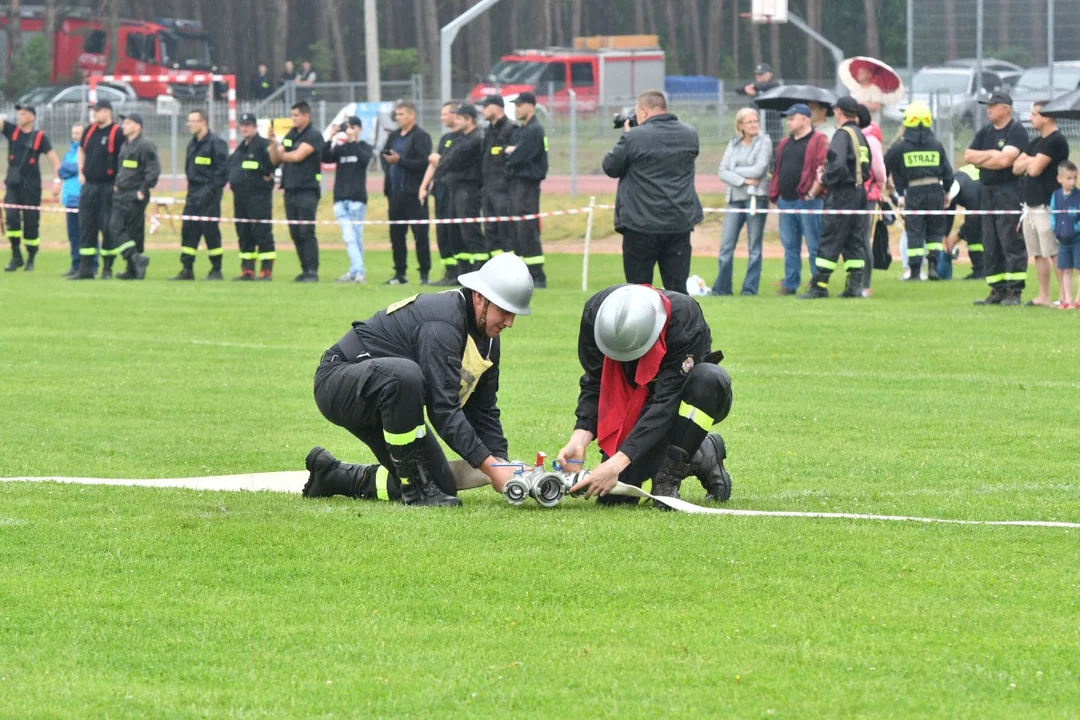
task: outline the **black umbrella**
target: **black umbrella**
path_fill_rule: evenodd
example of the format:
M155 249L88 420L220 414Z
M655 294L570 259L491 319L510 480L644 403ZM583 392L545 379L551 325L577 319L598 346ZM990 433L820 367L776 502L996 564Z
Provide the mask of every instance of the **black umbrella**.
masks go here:
M1062 119L1080 120L1080 90L1075 90L1054 99L1042 107L1038 112L1042 115Z
M792 104L813 102L827 106L831 110L838 100L837 96L829 90L814 86L804 85L782 85L753 98L754 104L761 109L772 110L783 112L789 109Z

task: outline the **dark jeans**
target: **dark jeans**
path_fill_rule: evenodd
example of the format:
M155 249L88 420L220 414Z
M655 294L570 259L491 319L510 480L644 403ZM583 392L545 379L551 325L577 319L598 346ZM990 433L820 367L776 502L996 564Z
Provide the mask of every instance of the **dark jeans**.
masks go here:
M754 295L758 293L761 273L763 236L769 203L767 198L759 197L756 204L757 212L753 215L743 212L728 214L724 218L719 259L719 272L712 289L713 293L719 295L733 295L733 258L739 235L744 225L747 227L749 260L741 292L744 295ZM750 201L733 201L728 204L728 208L745 209L750 208Z
M485 224L486 236L486 249L488 253L509 252L512 246L511 237L513 230L510 223L497 221L490 221ZM483 214L487 217L506 216L510 215L511 207L509 192L485 189L483 196Z
M429 224L425 222L411 225L390 225L390 233L395 275L402 276L406 275L408 254L407 241L407 233L411 227L416 248L416 253L420 274L425 277L429 274L431 267L429 232ZM420 204L418 197L414 194L396 193L389 196L389 220L429 220L427 203Z
M625 229L620 232L623 236L623 263L626 283L653 285L654 267L658 265L664 289L687 294L686 284L689 276L691 256L690 232L671 234L640 234Z
M302 271L306 273L317 273L319 268L319 252L315 226L309 222L315 220L320 194L317 190L286 190L285 195L286 218L291 221L308 221L304 224L289 224L289 232L301 264Z

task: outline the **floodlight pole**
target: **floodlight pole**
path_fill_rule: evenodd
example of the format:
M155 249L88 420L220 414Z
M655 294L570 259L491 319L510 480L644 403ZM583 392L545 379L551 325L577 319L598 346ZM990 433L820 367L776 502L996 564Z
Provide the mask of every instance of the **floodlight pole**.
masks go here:
M451 52L453 43L460 29L466 25L482 13L499 2L501 0L480 0L476 4L440 29L440 52L441 98L444 102L449 99L452 93L451 72Z
M1054 82L1055 46L1055 0L1047 0L1047 54L1048 76L1050 90L1049 95L1052 99L1055 93L1056 89Z
M907 81L907 85L908 99L911 100L913 91L914 61L914 0L907 0L906 5L906 50L907 72L908 76Z
M844 53L840 48L811 27L795 13L789 11L788 18L789 22L812 39L827 49L834 58L834 62L837 68L844 61ZM847 91L838 78L837 83L838 94L847 94Z

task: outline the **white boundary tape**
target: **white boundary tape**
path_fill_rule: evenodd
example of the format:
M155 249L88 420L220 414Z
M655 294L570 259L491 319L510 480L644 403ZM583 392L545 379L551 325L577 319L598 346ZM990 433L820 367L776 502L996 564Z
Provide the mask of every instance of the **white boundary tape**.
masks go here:
M0 478L0 482L52 482L66 484L176 488L209 491L269 491L300 494L308 475L306 471L169 479L120 479L53 477L24 477ZM845 513L748 510L706 507L671 498L657 498L642 489L618 483L611 494L658 500L672 508L684 513L752 517L777 517L811 519L827 519L961 525L1030 527L1080 529L1080 522L1040 521L1017 520L1013 521L988 521Z

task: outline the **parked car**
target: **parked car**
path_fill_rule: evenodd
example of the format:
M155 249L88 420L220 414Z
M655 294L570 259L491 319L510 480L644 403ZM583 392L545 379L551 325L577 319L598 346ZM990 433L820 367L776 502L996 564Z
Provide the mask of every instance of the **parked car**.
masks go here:
M983 70L997 74L1002 80L1006 87L1014 87L1024 71L1023 68L1011 62L993 58L983 58L982 65ZM974 57L948 61L945 66L956 67L963 67L974 69L978 63Z
M1012 91L1014 102L1014 118L1029 125L1032 105L1035 101L1052 99L1057 96L1080 88L1080 61L1054 63L1054 73L1053 88L1050 87L1049 67L1045 66L1026 69Z
M22 95L16 100L16 104L33 106L40 112L58 105L75 104L88 104L90 85L56 85L35 87ZM107 100L116 105L131 104L137 102L137 96L133 88L125 83L98 83L97 88L98 100Z
M915 74L909 93L909 101L924 101L938 113L947 112L954 121L972 128L981 127L985 120L985 114L978 102L989 98L992 92L1006 86L999 74L984 70L979 78L974 69L955 65L924 67ZM885 107L884 118L892 122L901 122L907 101Z

